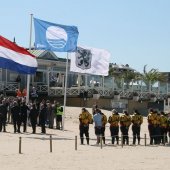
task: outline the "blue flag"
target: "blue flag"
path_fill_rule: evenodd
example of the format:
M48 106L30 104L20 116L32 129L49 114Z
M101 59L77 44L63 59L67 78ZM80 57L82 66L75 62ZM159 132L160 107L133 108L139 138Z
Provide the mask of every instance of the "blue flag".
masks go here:
M40 49L52 51L61 52L72 52L76 51L77 45L78 34L79 34L78 30L76 26L69 26L52 23L35 18L34 17L35 36L35 47L36 49Z

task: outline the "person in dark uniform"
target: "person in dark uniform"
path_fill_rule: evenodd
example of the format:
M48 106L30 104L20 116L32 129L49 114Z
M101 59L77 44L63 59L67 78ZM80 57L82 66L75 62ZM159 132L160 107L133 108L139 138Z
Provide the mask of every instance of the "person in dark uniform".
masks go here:
M2 100L2 104L0 104L0 133L2 130L2 126L3 128L3 132L6 132L6 126L7 112L7 106L5 100Z
M26 132L27 120L27 112L29 109L29 107L27 106L25 101L24 100L21 104L20 111L21 109L21 120L23 124L23 132Z
M37 108L36 109L36 104L33 104L31 109L30 110L30 114L29 115L30 119L33 132L31 133L35 134L36 133L36 129L37 119L39 112Z
M39 114L41 129L41 133L45 133L44 134L46 133L45 122L46 124L47 112L47 106L45 100L43 100L40 105L40 116Z
M11 111L14 127L14 133L18 132L19 133L20 133L21 119L20 108L19 104L15 101L14 101L12 109L11 107Z

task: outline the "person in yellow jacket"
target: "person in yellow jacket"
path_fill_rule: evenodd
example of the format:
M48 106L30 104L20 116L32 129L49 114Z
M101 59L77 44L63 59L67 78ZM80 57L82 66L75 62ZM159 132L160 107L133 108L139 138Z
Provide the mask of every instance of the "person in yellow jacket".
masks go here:
M167 137L168 127L168 119L164 112L162 110L160 120L160 127L161 137L161 141L159 141L163 144L167 142L168 141Z
M167 128L169 139L170 140L170 113L169 111L166 115L168 121L167 122L168 126L167 124ZM169 141L169 142L170 142L170 141Z
M85 133L87 143L89 146L89 123L90 125L93 121L92 116L88 111L86 108L82 108L82 111L80 115L79 114L79 119L80 125L79 123L80 136L81 144L84 144L84 135Z
M140 136L141 124L143 123L143 119L142 115L137 111L139 110L135 110L133 115L132 116L132 125L133 139L133 145L137 144L136 143L136 137L138 140L138 145L140 145Z
M63 112L63 108L58 101L55 107L55 111L56 121L56 129L62 129L62 118Z
M156 141L155 139L156 142L154 143L159 145L161 142L161 113L157 111L156 114L157 112L157 118L156 116L157 121L156 124L156 133L155 131L156 135Z
M125 141L128 146L129 144L129 133L128 135L130 124L131 126L131 118L128 112L126 111L125 110L123 114L120 118L120 129L123 136L123 144L125 144Z
M102 136L103 144L105 144L105 127L107 123L107 117L99 108L99 112L102 116L102 125L101 132Z
M148 123L148 127L150 138L150 145L153 145L153 141L156 145L157 143L157 137L156 139L157 131L157 117L158 119L157 115L157 111L155 111L152 109L151 108L147 117Z
M119 144L119 125L120 117L118 112L114 109L112 110L112 114L113 115L109 116L108 122L110 123L110 131L112 142L113 145L114 143L116 138L117 144Z

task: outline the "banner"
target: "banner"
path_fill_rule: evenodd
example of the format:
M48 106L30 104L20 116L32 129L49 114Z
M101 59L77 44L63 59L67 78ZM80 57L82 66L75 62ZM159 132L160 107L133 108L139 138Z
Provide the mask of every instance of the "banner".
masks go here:
M77 47L77 51L75 53L71 53L70 55L71 57L71 62L70 71L74 72L91 74L96 75L101 75L106 76L108 75L109 67L110 53L107 51L103 49L91 48L87 48Z
M37 68L37 62L36 57L31 54L25 49L21 47L20 47L14 43L1 36L0 37L0 68L9 69L15 71L19 73L28 74L33 74L36 72Z
M35 47L36 49L40 49L52 51L61 52L73 52L75 51L77 47L78 31L77 27L73 26L60 25L58 24L52 23L35 18L34 17L35 36Z

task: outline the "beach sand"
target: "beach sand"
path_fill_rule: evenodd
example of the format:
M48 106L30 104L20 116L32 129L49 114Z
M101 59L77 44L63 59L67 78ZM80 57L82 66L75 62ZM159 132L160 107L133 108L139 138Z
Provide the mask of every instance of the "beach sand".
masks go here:
M103 145L102 150L100 145L96 145L96 137L94 133L94 124L90 125L90 145L80 145L79 132L79 125L78 116L82 108L70 107L66 107L66 111L64 127L64 131L60 130L52 129L47 129L47 134L45 135L40 133L41 131L39 126L37 129L37 134L32 134L31 127L28 127L27 133L18 134L14 134L12 125L7 125L7 133L0 132L0 170L67 170L94 170L92 169L101 170L161 170L170 170L170 149L169 145L151 146L147 145L146 147L144 144L144 136L145 132L148 138L147 122L145 117L142 127L141 136L142 137L140 146L121 146L111 145L111 141L109 128L109 124L107 124L106 129L106 145ZM21 148L21 154L19 154L19 137L22 137ZM50 135L52 135L52 152L50 152ZM77 146L77 150L75 150L75 135L78 139ZM110 111L101 110L108 116L111 115ZM129 134L132 138L132 132L130 127ZM130 144L132 143L132 139L130 139ZM149 144L149 138L146 143ZM91 112L91 108L87 110Z

